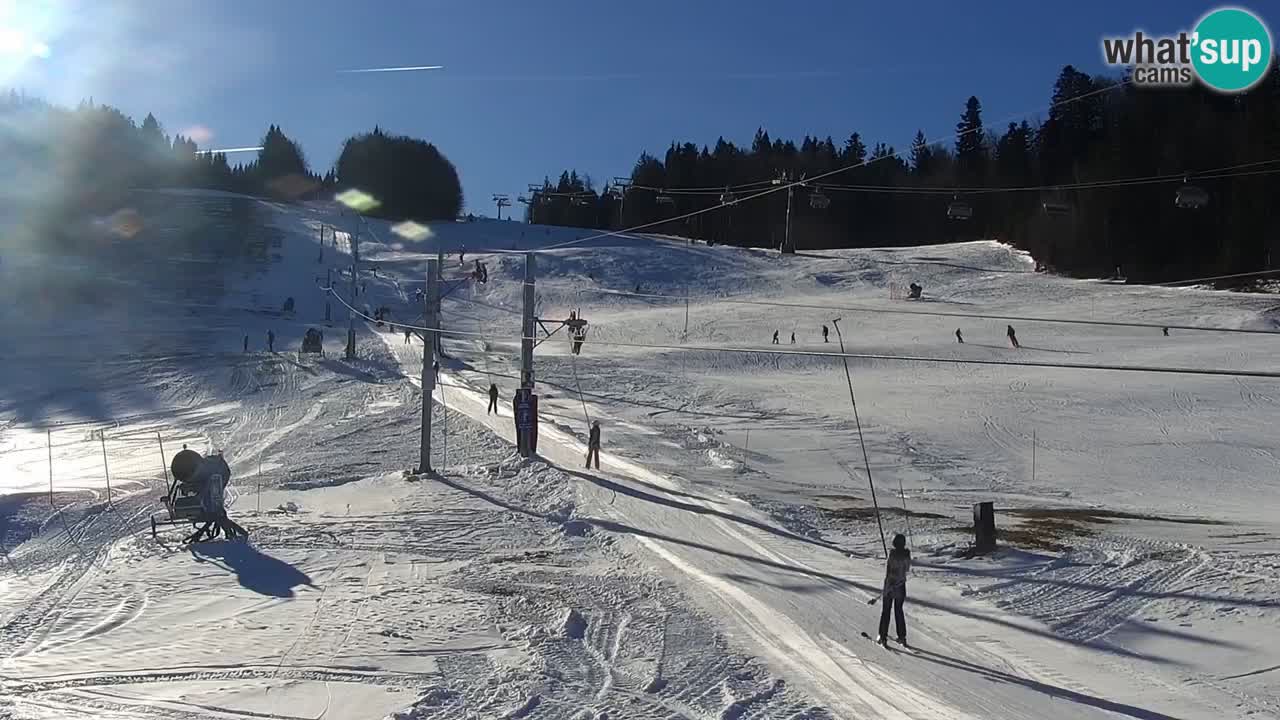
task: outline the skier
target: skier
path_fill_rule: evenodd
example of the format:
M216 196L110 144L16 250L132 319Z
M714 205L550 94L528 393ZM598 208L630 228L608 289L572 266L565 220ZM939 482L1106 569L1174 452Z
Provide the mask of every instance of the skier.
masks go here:
M961 331L958 327L955 332L955 335L959 344L964 344L964 342Z
M488 391L489 397L489 405L486 414L492 413L497 414L498 412L498 402L499 390L495 383L492 383Z
M586 461L586 468L590 470L592 459L594 457L597 471L600 469L599 460L600 440L600 430L598 421L593 421L589 434L588 449Z
M775 330L772 336L772 344L779 344L779 331Z
M828 327L824 324L822 327L822 334L824 342L825 343L829 342L828 336L829 332Z
M248 347L249 339L248 335L245 335L243 341L243 352L246 353L248 352Z
M898 642L906 647L906 627L903 607L906 597L906 582L911 563L910 551L906 547L906 537L899 533L893 538L893 548L887 560L882 609L877 640L881 645L886 645L891 609L894 615Z
M404 332L404 344L411 344L411 330L407 327Z
M462 245L459 252L460 266L465 266L465 245Z
M1169 336L1169 329L1168 327L1164 327L1162 328L1163 334L1165 337Z
M1021 347L1020 346L1016 336L1013 326L1008 324L1007 329L1007 336L1010 342L1012 347L1016 349Z
M790 336L790 344L794 345L795 343L796 345L796 339L794 331L793 331Z
M439 380L440 366L438 361L434 361L432 366L436 381L438 384Z
M269 329L267 336L269 352L274 352L274 332Z

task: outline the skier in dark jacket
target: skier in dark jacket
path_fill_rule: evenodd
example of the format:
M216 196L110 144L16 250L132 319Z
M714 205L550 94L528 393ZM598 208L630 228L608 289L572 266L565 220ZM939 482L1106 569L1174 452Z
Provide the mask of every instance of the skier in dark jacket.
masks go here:
M827 326L823 324L822 329L822 334L824 343L829 342L828 337L829 331Z
M495 383L491 383L490 387L488 391L489 397L489 405L486 414L492 413L497 414L498 410L498 402L499 390Z
M1010 342L1012 347L1016 349L1020 347L1019 343L1016 337L1016 334L1012 325L1007 325L1007 336Z
M594 421L590 430L586 463L586 468L590 469L593 456L594 457L596 470L600 470L599 452L601 439L598 421Z
M247 353L249 349L248 347L249 339L248 335L245 335L243 339L243 352Z
M884 646L887 642L891 608L893 612L896 626L898 643L907 646L906 627L903 607L906 597L906 585L907 575L911 565L911 553L906 547L906 537L899 533L893 538L893 548L888 557L886 568L886 576L882 598L883 602L877 641Z
M790 336L790 344L794 345L795 343L796 345L796 339L794 331L793 331Z
M772 336L772 344L779 344L779 331L775 330Z
M404 344L411 344L411 329L406 328L404 332Z
M267 334L268 348L270 352L274 352L274 331L269 330Z
M963 337L961 331L958 327L955 332L955 335L959 344L964 344Z

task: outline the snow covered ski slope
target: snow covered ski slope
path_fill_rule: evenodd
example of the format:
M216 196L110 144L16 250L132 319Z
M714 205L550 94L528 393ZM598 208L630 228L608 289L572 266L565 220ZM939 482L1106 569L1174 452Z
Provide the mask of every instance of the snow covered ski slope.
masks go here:
M849 367L886 531L909 533L917 567L908 582L909 653L884 651L858 636L876 631L884 557L839 358L727 351L773 349L834 350L836 317L850 353L1091 365L1274 370L1276 336L1178 328L1275 329L1280 305L1267 297L1074 281L1033 273L1031 259L995 243L811 253L789 256L654 237L613 237L568 244L588 232L493 222L433 224L431 237L409 242L370 220L361 239L363 305L390 307L393 322L415 323L426 258L446 250L444 326L467 334L446 339L434 439L439 477L404 478L415 461L422 343L362 322L359 360L340 360L345 310L333 300L325 327L323 280L349 264L345 234L357 221L329 206L283 207L252 201L253 217L269 230L267 262L225 272L217 298L176 298L78 326L71 308L53 325L33 322L15 373L38 380L40 363L75 354L53 336L64 332L111 349L72 382L30 383L4 411L8 495L0 498L7 561L0 565L0 708L18 717L505 717L1177 718L1280 717L1277 636L1280 552L1274 423L1280 416L1280 380L852 358ZM231 512L254 533L250 544L204 544L185 550L141 532L161 471L146 437L159 431L167 443L226 448L239 497ZM523 250L558 247L538 254L538 316L558 320L578 309L591 325L581 356L561 334L537 348L542 457L526 462L513 455L510 397L516 383ZM995 500L1003 547L990 557L956 558L971 537L971 503ZM589 420L600 420L604 438L601 470L582 469ZM99 467L103 444L124 466L108 505ZM326 358L293 354L310 326L325 329ZM57 511L39 494L53 453ZM920 301L890 300L890 286L924 285ZM1116 321L1114 326L1011 320L1007 317ZM489 266L488 284L465 280L476 257ZM320 225L339 227L337 247L319 248ZM489 383L501 387L500 413L486 413ZM295 318L275 312L285 296L297 299ZM1015 324L1022 349L1005 342L1005 325ZM281 353L261 351L269 328Z

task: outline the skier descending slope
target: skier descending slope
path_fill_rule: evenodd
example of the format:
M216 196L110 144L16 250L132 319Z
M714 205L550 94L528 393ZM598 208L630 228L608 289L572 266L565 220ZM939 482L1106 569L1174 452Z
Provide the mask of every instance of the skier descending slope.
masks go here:
M893 538L893 549L889 554L886 567L886 577L884 586L882 610L877 641L883 646L887 643L891 606L894 614L898 642L906 647L906 627L903 607L906 596L906 582L911 563L910 551L906 547L906 537L899 533Z

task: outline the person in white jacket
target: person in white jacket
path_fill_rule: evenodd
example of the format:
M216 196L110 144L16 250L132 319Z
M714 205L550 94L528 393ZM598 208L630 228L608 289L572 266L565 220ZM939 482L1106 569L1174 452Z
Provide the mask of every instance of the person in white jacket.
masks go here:
M911 553L906 547L906 537L899 533L893 538L893 548L887 560L882 609L877 642L883 645L887 643L891 607L894 615L898 642L906 647L906 626L903 607L906 597L906 579L911 566Z

